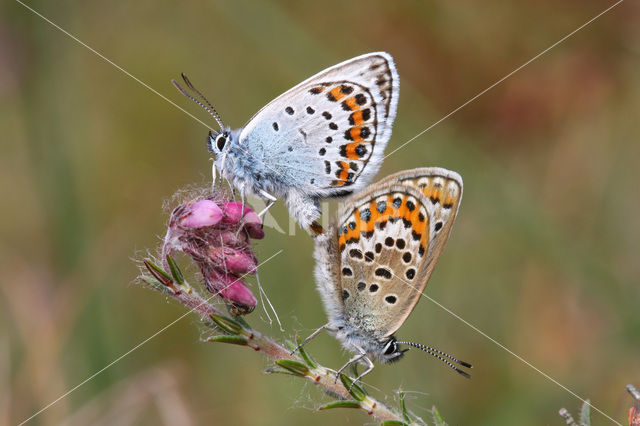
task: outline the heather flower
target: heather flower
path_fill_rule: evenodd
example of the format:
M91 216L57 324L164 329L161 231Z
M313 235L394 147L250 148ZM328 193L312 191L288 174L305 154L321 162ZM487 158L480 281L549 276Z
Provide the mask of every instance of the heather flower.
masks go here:
M248 274L255 274L257 259L250 246L250 239L260 239L264 237L261 218L249 207L237 202L222 199L213 195L206 197L201 197L183 202L172 211L162 250L163 259L178 251L189 255L201 272L205 286L208 291L223 298L235 314L245 314L251 312L257 304L256 299L244 283L242 277Z

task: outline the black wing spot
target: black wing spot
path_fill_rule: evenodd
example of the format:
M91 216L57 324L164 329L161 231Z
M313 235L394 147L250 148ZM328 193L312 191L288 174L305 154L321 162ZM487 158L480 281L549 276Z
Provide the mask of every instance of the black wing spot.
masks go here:
M374 253L370 251L368 251L364 253L364 258L366 262L373 262L374 258Z
M354 170L352 171L357 172L359 168L358 164L354 162L350 162L349 165L351 170Z
M394 244L394 239L391 237L387 237L385 240L385 245L389 247L392 247Z
M393 206L397 209L399 209L401 207L402 203L402 199L398 197L393 200Z
M308 106L307 105L306 112L311 115L315 113L315 111L312 107Z
M413 211L415 209L415 205L412 201L408 200L406 204L406 206L409 211Z
M362 110L362 117L365 122L369 120L371 116L371 112L369 108L365 108L367 109Z
M314 184L315 183L315 179L313 178L310 179L310 184Z
M337 124L336 124L333 122L332 121L329 125L329 128L333 130L337 130L338 128Z
M415 269L411 268L407 270L405 274L407 278L407 279L412 280L415 276Z
M390 304L395 304L397 301L397 297L393 295L389 295L385 297L385 301Z
M382 220L384 221L377 222L378 229L380 230L384 230L386 228L388 221L386 220Z
M348 225L351 230L354 230L356 227L356 223L352 221L352 223L351 221Z
M362 282L360 282L357 284L357 288L359 291L363 291L366 287L366 283Z
M325 141L328 143L331 143L333 140L331 136L327 136L329 137L326 137Z
M323 117L328 120L332 118L332 116L328 111L324 111L322 114Z
M319 88L320 87L316 87L311 89L310 88L309 93L310 93L315 95L320 93L323 89Z
M384 213L386 210L386 201L379 201L377 204L377 209L379 213Z
M293 151L293 147L291 146L289 146L288 149L289 152L292 152Z
M420 245L419 250L419 254L421 257L424 256L425 251L425 247L422 245Z
M436 232L440 230L442 228L443 224L442 222L437 222L434 227Z
M386 268L385 268L379 267L381 268L377 268L374 273L375 273L376 276L385 278L386 279L391 279L392 276L391 271Z
M365 222L369 222L371 219L371 213L368 207L360 212L360 218Z
M360 131L360 136L364 139L368 138L369 137L371 133L369 128L367 127L362 127Z
M379 287L378 285L374 283L369 286L369 292L374 293L377 291L378 291Z
M319 155L324 156L326 154L326 150L325 148L321 148L319 151Z
M293 115L294 111L294 109L290 106L289 106L285 108L285 112L290 115Z
M277 131L279 130L279 126L277 122L273 122L272 125L274 130Z
M352 276L353 274L352 270L348 267L344 267L342 270L342 274L345 276Z
M355 148L355 150L356 154L360 157L362 157L366 155L367 154L367 150L365 146L361 144Z
M349 95L353 90L353 88L354 87L343 84L340 87L341 92L345 94L345 95Z
M350 296L349 292L347 290L343 290L342 293L342 299L345 300Z
M349 251L349 255L353 258L361 259L363 258L363 254L361 250L357 249L352 249Z
M425 217L423 213L421 211L418 215L418 218L420 222L424 222L425 221Z
M409 252L405 252L402 257L403 261L406 263L407 263L411 262L412 256L413 255Z
M331 165L329 161L325 160L325 172L328 174L330 174L331 170Z
M413 230L412 231L412 238L417 241L420 240L421 236L421 234Z
M399 249L404 249L406 244L405 240L401 238L398 238L396 241L396 247Z
M381 253L382 248L382 244L380 243L376 243L375 248L375 252L379 254Z
M355 98L357 104L362 106L363 105L367 102L367 99L365 95L361 93L360 93L356 95Z

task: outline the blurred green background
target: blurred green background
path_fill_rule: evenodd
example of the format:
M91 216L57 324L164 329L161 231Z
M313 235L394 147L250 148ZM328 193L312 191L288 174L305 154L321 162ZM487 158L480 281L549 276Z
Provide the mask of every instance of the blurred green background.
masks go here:
M466 191L457 222L426 293L622 423L630 400L623 385L640 382L640 261L640 144L640 2L627 1L388 158L378 176L417 166L442 166L461 173ZM205 148L206 128L12 0L0 4L1 241L0 246L0 424L19 423L181 315L184 308L132 283L138 271L132 259L157 246L167 218L162 202L189 184L207 185L211 164ZM168 82L184 71L210 99L228 124L238 128L266 102L321 69L368 51L385 50L394 56L402 82L398 113L388 153L613 3L602 1L468 1L274 2L207 1L63 2L32 1L28 4L167 97L209 123L206 113L176 92ZM30 424L188 424L281 425L362 424L372 419L357 411L312 412L324 398L319 391L292 378L262 374L267 363L255 353L233 346L201 343L197 318L189 315L36 417ZM380 399L399 388L410 390L409 408L427 420L434 404L451 424L514 425L563 424L557 410L564 406L576 413L581 402L425 298L397 335L440 348L474 364L473 380L467 381L415 350L400 363L376 368L366 380ZM312 239L300 230L293 236L270 230L255 249L263 260L281 249L285 251L260 269L261 280L285 325L286 333L268 325L258 309L247 320L278 339L311 332L326 320L312 277ZM348 357L333 338L325 334L307 347L323 364L337 369ZM288 216L281 202L272 210L275 220L287 231ZM610 423L594 412L594 424Z

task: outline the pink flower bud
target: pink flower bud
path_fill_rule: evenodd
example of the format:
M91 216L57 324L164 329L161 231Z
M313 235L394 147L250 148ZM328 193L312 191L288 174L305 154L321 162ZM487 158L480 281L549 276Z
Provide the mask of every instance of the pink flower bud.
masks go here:
M221 296L236 305L241 305L243 311L250 312L254 309L257 304L257 301L250 290L239 280L233 282L220 291Z
M256 239L260 239L264 238L265 234L262 225L262 221L258 215L252 210L245 214L244 219L245 228L250 237Z
M222 220L224 223L233 224L237 224L241 221L242 217L243 208L243 204L238 202L225 202L223 208L224 212L224 216ZM245 215L250 209L248 206L244 205L244 209Z
M210 200L204 199L190 205L187 215L180 220L180 225L191 228L198 228L216 225L223 217L222 210L218 207L216 203Z
M227 269L232 272L238 274L255 273L256 265L254 259L250 255L243 253L239 252L232 255L227 255L224 262Z
M257 301L250 290L242 283L241 279L232 275L228 275L220 271L211 269L207 269L204 274L206 287L214 294L218 294L229 303L233 305L234 311L239 315L250 313L257 306Z
M235 274L239 274L254 273L256 268L256 262L252 255L239 251L229 247L216 247L209 250L209 258L216 267L221 270L228 271Z
M226 231L219 234L219 238L222 243L222 245L232 247L245 247L248 243L248 239L245 233L239 233L228 231Z

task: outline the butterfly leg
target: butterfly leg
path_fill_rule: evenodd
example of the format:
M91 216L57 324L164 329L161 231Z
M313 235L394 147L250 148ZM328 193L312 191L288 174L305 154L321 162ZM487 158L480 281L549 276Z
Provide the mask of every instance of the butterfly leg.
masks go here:
M334 329L327 323L316 330L310 335L301 342L290 354L292 355L311 340L324 330L333 331L337 331Z
M348 390L351 392L351 390L356 383L361 380L364 376L368 374L374 369L374 365L372 361L366 356L365 355L362 359L364 360L367 366L367 369L361 374L355 378L350 387Z
M268 200L265 208L259 213L258 214L258 215L261 219L263 216L269 209L277 200L277 198L269 193L261 189L260 188L259 193L263 198L264 198Z
M341 367L336 373L336 376L334 382L338 382L337 381L339 377L346 368L350 365L355 362L357 362L364 358L367 360L366 353L361 347L354 345L355 349L359 352L346 362L346 364ZM366 371L365 370L365 374L369 372L370 370ZM371 362L370 359L369 362Z

